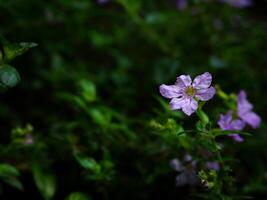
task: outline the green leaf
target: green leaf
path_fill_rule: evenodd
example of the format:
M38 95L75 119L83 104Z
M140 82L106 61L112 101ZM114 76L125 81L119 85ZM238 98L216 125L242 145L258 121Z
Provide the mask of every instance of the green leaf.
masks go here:
M13 187L19 190L23 190L24 188L22 184L17 178L13 177L11 178L7 178L3 180L4 182Z
M0 68L0 84L5 87L13 87L17 85L20 80L20 76L16 69L8 65L5 65Z
M16 57L21 55L28 50L38 45L35 43L31 43L25 42L10 44L9 42L5 42L4 45L3 49L4 51L4 61L8 61L7 62L12 60Z
M19 180L17 178L20 174L18 170L14 167L8 164L0 164L0 177L2 180L2 181L15 188L21 190L23 190L23 186Z
M94 158L88 157L78 152L76 152L75 151L74 156L80 165L84 168L88 170L90 170L97 174L99 174L101 172L101 168L100 164L98 164Z
M67 200L90 200L92 199L85 194L80 192L74 192L70 194L66 199Z
M18 170L14 167L8 164L0 164L0 177L6 177L15 176L19 176L20 174Z
M79 84L81 91L82 96L86 101L91 102L95 101L96 97L96 90L95 86L91 81L87 80L84 79L79 82Z
M55 176L41 168L41 167L38 163L34 163L32 166L33 174L36 185L45 200L50 200L54 196L56 189L56 181Z

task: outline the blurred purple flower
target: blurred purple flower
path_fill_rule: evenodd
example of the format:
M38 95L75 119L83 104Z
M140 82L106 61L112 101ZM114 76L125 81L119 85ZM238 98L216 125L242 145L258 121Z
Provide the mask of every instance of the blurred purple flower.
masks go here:
M247 96L245 91L241 90L238 96L238 116L245 122L255 129L259 127L261 122L261 118L256 113L252 111L253 107L253 105L247 100Z
M170 161L170 163L171 169L172 167L175 171L180 172L184 170L185 169L182 163L179 159L176 158Z
M220 0L223 2L228 4L233 7L238 8L243 8L251 6L253 2L252 0Z
M243 130L244 126L245 128L245 124L242 120L238 120L240 119L233 120L233 111L227 111L229 112L225 115L221 115L219 120L218 123L218 124L222 130L227 130L231 131L238 130L238 131ZM238 134L229 134L229 136L233 138L235 141L239 142L243 142L243 138Z
M218 162L216 161L210 161L206 162L206 168L210 170L220 171L218 170L220 170L220 166Z
M97 0L97 3L100 4L105 4L110 0Z
M24 144L29 145L33 144L34 142L34 140L32 134L27 134L25 137L25 139Z
M187 7L187 0L176 0L176 6L178 10L185 10Z
M199 180L197 175L195 171L185 171L183 172L176 177L176 186L181 187L179 186L189 185L193 186L198 184L199 182Z
M177 78L176 83L173 85L168 85L162 84L160 87L160 92L163 97L171 99L170 104L171 109L173 110L182 109L183 112L189 116L198 109L198 104L197 100L206 101L210 100L214 95L215 93L215 88L211 86L212 78L211 74L207 72L204 73L196 77L192 83L191 77L188 75L182 75L178 77Z
M176 186L181 187L179 186L190 185L194 185L198 184L199 180L196 171L196 167L197 161L193 160L191 156L192 155L186 154L184 157L184 158L182 161L177 158L176 158L172 160L171 159L170 166L176 171L181 173L177 176L176 177Z

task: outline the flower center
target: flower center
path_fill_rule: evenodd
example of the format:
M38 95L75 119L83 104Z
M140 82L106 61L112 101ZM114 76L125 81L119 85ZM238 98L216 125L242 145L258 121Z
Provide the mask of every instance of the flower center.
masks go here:
M195 89L191 86L190 86L186 89L185 93L189 96L194 96L195 94Z

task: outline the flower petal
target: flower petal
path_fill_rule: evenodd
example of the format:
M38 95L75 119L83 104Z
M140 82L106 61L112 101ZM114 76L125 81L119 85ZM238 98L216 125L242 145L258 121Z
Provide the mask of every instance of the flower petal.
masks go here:
M218 124L222 130L231 130L231 124L233 111L228 111L226 115L220 115L220 120L219 118Z
M218 170L220 170L220 166L218 162L216 161L210 161L206 162L206 165L205 165L207 169L212 170L220 171Z
M229 134L229 136L233 138L236 142L242 142L245 140L238 134Z
M245 126L245 122L241 120L238 119L231 122L231 130L243 130Z
M176 159L171 160L170 164L171 168L179 172L183 171L185 168L182 163L179 159L175 158Z
M176 85L167 85L164 84L160 85L160 89L159 87L160 93L161 95L166 98L171 98L180 97L182 95L180 90L179 89Z
M185 98L185 99L182 105L182 110L185 114L189 116L194 112L197 110L198 106L198 102L193 98Z
M196 91L196 95L195 96L202 101L207 101L214 97L216 91L214 87L210 87L206 89L200 89Z
M239 94L238 95L237 103L238 105L238 114L240 118L243 114L244 114L252 110L253 108L252 104L247 100L247 96L245 91L241 90Z
M196 89L206 89L210 87L212 80L212 75L208 72L206 72L202 74L197 76L194 80L193 83L193 87Z
M247 123L252 127L254 128L254 129L259 127L261 122L261 120L260 116L253 112L250 112L246 113L239 117Z
M191 85L192 81L190 76L188 75L182 75L178 77L177 77L175 85L176 84L179 88L183 89L181 88L185 88Z
M170 102L170 106L171 110L175 110L180 109L187 103L187 100L186 99L182 97L183 98L173 98Z

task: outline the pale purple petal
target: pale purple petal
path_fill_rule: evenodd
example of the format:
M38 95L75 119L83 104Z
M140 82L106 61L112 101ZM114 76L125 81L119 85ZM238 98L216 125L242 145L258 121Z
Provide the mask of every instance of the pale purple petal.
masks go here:
M202 101L207 101L214 97L216 91L214 87L209 87L211 88L204 89L200 89L196 91L196 95L195 95L198 99Z
M193 158L192 157L190 154L186 153L184 156L184 161L188 162L192 161Z
M232 117L233 111L229 111L226 115L221 115L220 120L219 119L218 124L222 130L227 130L231 131L238 130L238 131L243 130L244 126L245 128L245 124L242 120L236 119L237 120L232 120ZM233 138L236 142L243 142L243 138L238 134L229 134L229 136Z
M185 168L182 164L180 160L176 158L176 159L171 160L170 164L171 168L179 172L183 171Z
M195 99L191 98L186 98L186 99L183 104L182 106L182 110L185 114L189 116L194 112L196 111L198 107L198 103Z
M191 85L192 81L190 76L188 75L182 75L178 77L177 76L176 82L175 84L180 88L185 88Z
M243 130L245 126L245 122L241 120L237 119L238 120L233 120L231 123L231 130Z
M233 111L228 111L226 115L220 115L220 120L219 118L218 124L222 130L231 130L231 124Z
M182 97L183 98L173 98L170 102L170 106L171 110L175 110L180 109L186 104L187 104L188 100L187 99Z
M100 4L104 4L108 2L110 0L97 0L97 3Z
M178 10L185 10L187 7L187 0L176 0L176 5Z
M242 142L245 140L238 134L229 134L229 136L233 138L236 142Z
M246 92L242 90L238 95L237 103L238 105L238 114L240 117L244 114L252 110L253 108L252 104L249 101L248 103Z
M167 98L171 98L180 97L182 95L180 90L178 86L174 85L168 85L162 84L159 89L160 90L160 94L164 97Z
M196 89L206 89L210 87L212 81L212 77L210 73L208 72L206 72L202 74L197 76L194 80L193 83L193 87Z
M252 0L221 0L221 1L226 3L233 7L238 8L244 8L252 5Z
M252 112L248 112L248 113L242 115L242 118L240 115L240 118L250 125L250 126L254 128L254 129L259 127L261 122L261 118L256 113Z
M189 185L195 185L197 184L199 180L195 172L187 171L186 171L182 173L176 177L176 186L180 186Z
M210 170L214 170L219 171L220 170L220 166L218 162L216 161L210 161L206 162L206 168Z
M261 120L260 116L255 113L252 111L253 107L253 105L247 100L247 96L245 91L241 90L238 96L238 116L244 121L254 128L256 128L260 126Z

